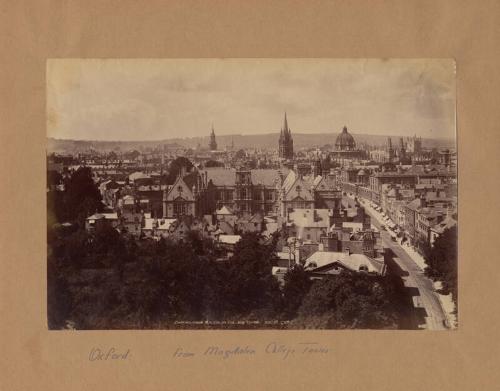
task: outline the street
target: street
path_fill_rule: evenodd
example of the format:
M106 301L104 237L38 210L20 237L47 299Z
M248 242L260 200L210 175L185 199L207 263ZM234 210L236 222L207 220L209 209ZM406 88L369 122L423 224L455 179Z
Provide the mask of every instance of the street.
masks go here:
M392 240L389 232L385 230L380 229L381 224L373 214L369 207L364 207L366 213L370 215L372 224L380 231L383 246L390 249L394 255L393 259L407 276L403 275L401 278L405 281L405 287L418 289L418 293L412 298L416 308L422 307L425 311L424 317L425 319L425 328L429 330L444 330L448 328L445 326L446 318L439 299L433 287L433 282L425 276L423 271L405 251L398 242ZM342 198L347 202L349 206L354 206L355 200L349 197Z

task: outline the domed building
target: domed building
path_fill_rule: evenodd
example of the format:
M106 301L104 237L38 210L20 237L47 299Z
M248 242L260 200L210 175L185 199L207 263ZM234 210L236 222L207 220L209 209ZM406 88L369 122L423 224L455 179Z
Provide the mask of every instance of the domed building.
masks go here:
M364 151L356 148L356 143L354 138L348 131L346 126L344 126L341 132L337 137L335 143L335 148L331 155L334 160L341 161L344 159L363 159L366 155Z
M356 149L356 145L355 141L353 137L348 131L346 126L344 126L341 133L338 135L335 144L335 149L339 151L352 151Z

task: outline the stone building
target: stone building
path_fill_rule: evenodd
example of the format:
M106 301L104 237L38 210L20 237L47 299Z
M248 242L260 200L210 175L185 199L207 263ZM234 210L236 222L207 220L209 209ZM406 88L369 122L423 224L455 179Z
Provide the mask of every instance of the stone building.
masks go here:
M214 129L213 124L212 126L211 133L210 135L209 148L211 151L215 151L217 150L217 146Z
M288 126L286 113L285 112L284 123L280 133L279 142L279 157L284 160L292 160L294 156L293 149L293 139L291 133L291 131Z
M365 151L356 148L356 143L353 136L349 133L346 126L344 126L341 133L336 138L334 150L331 155L334 160L341 161L345 159L351 160L354 159L363 159L366 155Z

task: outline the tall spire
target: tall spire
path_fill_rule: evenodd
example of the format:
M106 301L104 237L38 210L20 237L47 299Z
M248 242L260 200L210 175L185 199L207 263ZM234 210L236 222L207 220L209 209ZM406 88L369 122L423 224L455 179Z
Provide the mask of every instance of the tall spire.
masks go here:
M284 119L283 126L280 133L279 142L279 157L286 159L293 159L293 141L290 128L289 129L288 125L286 110L284 114Z
M210 137L209 146L210 150L214 151L217 150L217 146L214 129L213 122L212 124Z
M284 119L284 124L283 129L285 133L289 133L290 132L288 126L287 119L287 115L285 110Z

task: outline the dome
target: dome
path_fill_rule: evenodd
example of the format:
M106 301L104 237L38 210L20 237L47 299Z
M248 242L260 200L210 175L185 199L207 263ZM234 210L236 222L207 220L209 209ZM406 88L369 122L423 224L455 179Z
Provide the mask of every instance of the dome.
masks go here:
M347 127L344 126L342 132L338 135L336 140L335 145L336 150L355 150L356 144L354 139L352 135L347 131Z

